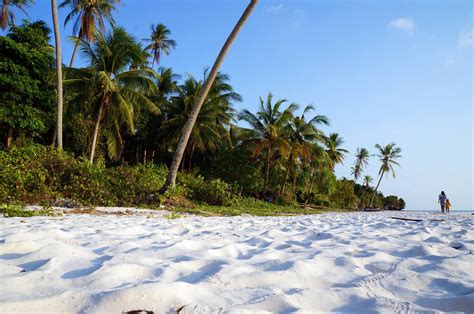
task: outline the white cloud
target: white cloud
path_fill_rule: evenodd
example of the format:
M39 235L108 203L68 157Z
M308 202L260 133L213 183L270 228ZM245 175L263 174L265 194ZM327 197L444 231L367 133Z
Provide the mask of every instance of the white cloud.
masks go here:
M462 31L459 35L458 44L459 48L464 48L472 46L473 42L473 36L474 30L469 30L471 31Z
M281 3L277 4L272 6L270 6L265 9L269 12L277 12L283 9L284 7L285 6Z
M390 21L388 25L389 28L398 30L406 32L410 34L413 34L416 26L413 20L409 18L398 18Z
M449 65L447 66L454 64L456 61L455 57L453 55L449 55L448 57L447 55L446 61L446 65Z

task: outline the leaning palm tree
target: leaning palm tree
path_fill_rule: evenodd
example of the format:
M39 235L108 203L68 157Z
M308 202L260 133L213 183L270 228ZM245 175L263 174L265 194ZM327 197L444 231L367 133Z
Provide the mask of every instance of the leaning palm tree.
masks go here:
M7 27L9 22L14 24L15 15L13 9L12 11L12 7L16 7L17 8L27 15L27 14L24 7L28 6L29 4L34 3L34 0L1 0L1 27L4 31Z
M336 133L332 133L326 138L325 143L326 147L327 147L326 151L330 158L331 162L331 168L334 169L335 165L340 163L342 164L345 158L345 153L346 155L349 151L340 147L344 142L343 138L341 137Z
M62 130L63 110L63 87L62 64L62 59L61 44L59 26L57 7L57 3L56 0L51 0L51 2L53 21L55 38L56 64L57 88L57 116L56 133L57 145L59 149L63 149L63 134Z
M295 166L298 161L305 161L310 160L312 145L318 141L322 141L324 137L323 132L317 128L320 125L329 125L329 119L323 115L317 115L310 120L306 122L305 115L314 110L313 106L309 105L305 107L301 116L293 117L288 126L288 132L287 134L290 146L290 150L288 154L288 159L284 181L281 189L281 193L284 193L286 184L290 170L293 165L294 183L296 176L296 171Z
M92 44L86 41L81 41L80 47L82 53L89 62L89 68L82 70L76 70L71 74L74 78L64 81L78 90L78 94L83 95L83 101L91 106L96 113L89 161L93 162L99 135L100 124L105 124L105 131L109 156L116 158L120 155L123 145L121 134L122 127L126 126L130 132L134 132L134 114L144 108L154 113L159 113L159 108L145 95L156 94L157 90L153 80L156 73L149 69L129 69L131 64L145 64L147 55L143 51L141 46L127 33L121 28L115 28L108 34L95 33L97 40Z
M248 110L243 110L239 115L239 119L244 121L250 124L251 128L254 132L254 136L247 141L256 144L253 153L254 157L262 156L264 160L264 181L263 192L266 194L269 175L274 155L278 150L282 156L289 148L289 143L287 135L287 128L290 122L293 118L294 111L298 108L296 104L292 104L282 111L281 107L286 103L286 99L280 99L272 104L273 95L269 93L265 102L260 96L260 109L255 115Z
M164 24L153 25L152 23L151 28L151 35L149 39L148 37L142 40L149 44L144 49L150 51L153 56L152 64L151 68L153 68L155 62L159 65L160 58L163 53L167 55L177 46L176 41L169 39L169 34L170 36L171 32Z
M163 192L167 190L169 186L175 186L178 169L196 120L198 116L199 112L210 89L221 65L224 60L226 54L230 48L240 30L250 15L259 0L251 0L244 12L224 44L204 84L200 94L196 101L195 105L189 116L188 121L183 129L183 133L177 146L169 171L166 181L160 192Z
M116 3L120 3L121 0L64 0L59 6L59 8L69 7L72 9L65 19L64 26L66 26L72 19L76 18L73 28L73 32L75 47L70 62L69 67L72 67L80 40L86 41L90 43L94 41L96 32L98 30L105 33L105 22L108 22L112 27L115 26L115 22L112 16L112 12L116 10L115 5Z
M354 182L358 182L357 181L361 174L363 170L363 168L367 166L368 164L369 153L367 149L363 148L357 148L356 155L356 159L353 167L351 168L352 172L351 174L354 176Z
M378 144L375 145L379 152L377 155L381 163L381 168L380 166L379 173L380 177L371 199L369 207L371 207L379 186L384 174L392 173L393 177L395 177L395 173L394 166L399 166L399 163L395 160L401 157L400 152L401 154L401 148L397 147L395 143L391 143L385 146L382 146Z

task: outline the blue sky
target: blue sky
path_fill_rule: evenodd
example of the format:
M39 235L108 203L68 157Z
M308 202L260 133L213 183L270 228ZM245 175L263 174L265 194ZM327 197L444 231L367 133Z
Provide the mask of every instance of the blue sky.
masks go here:
M436 209L438 192L445 190L455 209L474 209L473 182L473 46L473 6L471 0L461 1L414 0L402 1L317 1L267 1L261 0L230 51L221 70L230 74L233 87L245 100L235 108L256 110L259 96L264 96L270 91L278 98L285 98L300 105L315 104L318 114L328 115L332 125L324 131L339 133L346 141L345 147L351 151L344 164L336 168L336 175L349 177L354 153L357 147L367 147L371 153L375 153L374 145L395 142L403 151L396 179L389 177L383 179L380 189L384 194L396 194L404 198L411 209ZM170 56L163 57L161 64L179 73L190 73L200 78L204 68L211 66L225 39L247 4L247 1L197 0L123 0L124 5L119 7L114 19L138 39L148 37L151 24L164 23L173 32L171 37L179 43ZM28 9L31 19L43 19L51 24L50 1L37 0L35 5ZM71 25L61 29L64 62L68 63L73 47L66 38L73 31ZM376 157L372 157L366 173L376 178L379 165ZM60 10L61 24L68 10Z

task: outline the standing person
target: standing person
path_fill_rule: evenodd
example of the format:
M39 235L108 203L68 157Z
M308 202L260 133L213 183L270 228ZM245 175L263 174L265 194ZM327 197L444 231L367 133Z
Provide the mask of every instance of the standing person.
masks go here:
M438 201L441 207L441 210L443 214L445 211L446 200L447 198L444 191L441 191L441 193L438 198Z
M450 212L451 204L449 200L450 199L446 199L446 203L445 205L447 214L448 213Z

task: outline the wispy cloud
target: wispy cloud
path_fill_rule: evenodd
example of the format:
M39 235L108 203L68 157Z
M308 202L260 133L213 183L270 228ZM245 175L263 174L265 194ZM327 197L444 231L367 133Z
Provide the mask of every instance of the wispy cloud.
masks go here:
M470 30L468 31L464 31L460 32L458 40L458 44L459 48L464 48L472 46L473 42L473 36L474 30Z
M405 32L411 34L413 34L417 25L414 22L411 18L407 18L401 17L402 18L397 18L390 21L388 25L389 29L394 29Z
M270 6L269 5L266 9L267 12L276 12L281 11L284 7L285 6L281 3L278 4Z
M455 56L451 55L450 55L446 57L446 65L452 65L456 63L456 59Z

